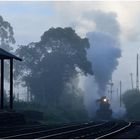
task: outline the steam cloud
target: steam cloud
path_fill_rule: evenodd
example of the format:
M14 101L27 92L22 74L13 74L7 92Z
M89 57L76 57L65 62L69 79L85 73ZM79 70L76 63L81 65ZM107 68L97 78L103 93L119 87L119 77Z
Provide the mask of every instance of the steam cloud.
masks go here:
M88 52L88 54L89 58L92 63L94 71L95 77L95 81L97 82L98 86L98 94L103 95L105 94L107 83L108 85L109 80L113 79L112 78L112 74L113 72L116 68L118 64L117 58L118 59L121 55L121 51L118 47L118 43L111 35L101 32L91 32L93 33L88 33L87 36L88 36L91 47L91 48Z
M107 94L106 93L107 86L109 82L112 78L112 75L114 71L117 67L118 63L118 58L121 57L121 51L119 47L120 43L119 37L120 33L120 27L118 22L116 18L118 16L114 13L110 12L111 13L107 13L100 11L94 11L94 14L85 14L88 19L93 20L96 26L95 30L92 32L87 33L87 37L89 38L90 46L91 46L89 50L88 51L88 56L91 62L93 67L94 73L95 82L97 83L97 93L99 96L103 96ZM113 108L116 108L116 105L113 105Z
M117 16L116 14L111 12L107 13L102 11L97 10L96 12L95 10L89 13L85 13L81 19L83 18L86 23L89 22L90 26L92 22L94 26L91 26L90 32L88 28L86 36L88 37L90 45L90 49L87 50L87 54L89 59L92 63L94 74L94 76L89 76L85 78L83 76L81 79L82 83L84 83L83 85L81 84L85 92L85 104L90 115L92 116L94 115L97 108L96 101L96 99L100 98L102 96L106 95L106 91L108 82L112 79L112 75L118 64L118 60L121 56L121 51L119 47L120 45L119 34L120 36L120 27L118 22L116 18ZM79 33L79 29L81 29L85 27L85 25L79 23L75 26L77 27ZM116 106L112 108L116 108Z

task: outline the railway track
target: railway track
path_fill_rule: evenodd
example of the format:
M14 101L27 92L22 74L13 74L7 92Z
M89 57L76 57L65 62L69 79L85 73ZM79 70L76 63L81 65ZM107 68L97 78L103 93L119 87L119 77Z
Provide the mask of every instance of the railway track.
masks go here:
M63 124L59 123L57 124L50 125L48 124L32 125L28 125L14 126L10 126L0 127L0 138L3 137L9 137L13 135L17 135L19 134L21 135L27 133L36 132L41 131L46 129L47 130L55 128L58 128L63 126L64 127L75 124L73 123L67 123Z
M118 124L118 128L114 129L109 132L98 137L95 139L105 139L110 138L115 135L120 133L130 127L132 124L133 123L130 122L126 123L126 124L119 127L119 126Z
M0 133L0 138L13 139L26 139L30 138L35 139L57 139L55 138L64 139L79 139L92 138L97 139L110 138L116 134L118 134L120 133L131 126L132 123L130 122L125 122L123 121L119 122L107 121L109 122L104 122L96 123L96 124L92 122L88 123L76 124L68 124L54 128L49 128L46 126L36 126L29 128L24 128L20 130L20 128L17 132L16 130L10 133L8 131L3 133L3 137Z
M116 133L118 133L127 128L131 126L131 123L123 122L108 122L106 123L105 123L101 125L97 125L81 128L74 130L67 131L59 133L54 134L41 137L38 138L41 139L53 139L57 138L62 139L60 138L66 139L64 138L69 139L84 139L89 138L93 139L108 138Z
M15 139L19 138L17 139L24 138L41 138L45 136L46 138L46 134L48 136L55 134L66 132L68 132L74 130L81 129L87 127L99 126L104 124L107 122L101 122L103 123L96 124L92 122L93 123L85 123L79 124L65 125L61 127L51 129L47 129L47 128L42 130L29 132L27 133L10 134L9 136L1 137L2 138L11 139Z
M29 126L21 126L18 128L19 127L15 127L11 128L13 127L10 127L6 128L8 127L2 128L1 127L0 133L0 137L7 137L11 135L13 135L25 133L36 131L45 130L43 129L51 128L47 125L31 125Z
M76 138L78 134L79 135L80 135L84 133L87 133L87 131L100 128L101 127L109 123L110 122L106 122L104 123L99 124L95 125L91 125L82 127L79 128L66 131L64 131L62 132L49 135L40 137L37 139L50 139L61 138L59 139L64 138L62 139L66 138L68 139L69 138Z

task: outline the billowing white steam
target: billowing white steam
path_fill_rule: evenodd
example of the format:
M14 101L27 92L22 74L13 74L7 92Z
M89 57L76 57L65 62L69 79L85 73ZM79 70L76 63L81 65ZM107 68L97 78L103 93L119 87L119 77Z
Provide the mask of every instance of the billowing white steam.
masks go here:
M91 32L88 32L87 35L90 45L90 49L87 50L89 60L91 61L93 67L94 75L95 76L89 76L86 78L81 78L85 92L85 103L90 114L96 113L95 112L97 108L96 101L96 100L102 96L106 95L107 85L112 78L112 75L115 69L117 68L118 64L118 60L121 56L120 43L119 37L120 33L120 27L116 17L118 16L114 13L107 13L100 11L92 11L92 12L84 14L83 19L94 23L96 28L92 29L91 28Z
M104 96L106 91L107 85L109 82L110 79L111 81L113 71L115 70L118 64L118 60L117 60L121 55L121 51L118 46L118 42L110 35L102 32L91 32L93 33L88 33L87 35L89 39L90 45L90 50L88 50L88 56L90 60L92 63L93 68L94 72L95 81L97 82L98 86L98 94Z

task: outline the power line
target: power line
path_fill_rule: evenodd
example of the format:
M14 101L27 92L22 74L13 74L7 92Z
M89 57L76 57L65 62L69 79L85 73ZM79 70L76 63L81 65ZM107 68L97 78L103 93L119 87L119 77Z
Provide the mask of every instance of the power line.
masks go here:
M120 80L120 108L122 104L122 82Z
M139 64L138 59L138 53L137 55L137 59L136 62L137 60L136 65L136 89L139 90L139 67L138 62Z
M110 85L110 90L108 91L110 94L110 99L112 99L113 87L114 84L113 84L112 80L107 84Z

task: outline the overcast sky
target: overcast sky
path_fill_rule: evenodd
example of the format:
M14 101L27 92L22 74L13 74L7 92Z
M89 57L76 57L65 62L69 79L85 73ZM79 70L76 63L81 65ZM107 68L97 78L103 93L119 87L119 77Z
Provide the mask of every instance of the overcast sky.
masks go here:
M65 27L69 26L74 27L76 31L81 37L85 37L88 32L95 30L98 25L98 22L95 22L95 17L91 18L91 14L95 15L99 12L108 14L116 19L120 27L120 31L118 36L120 41L120 47L122 51L122 56L119 60L119 64L113 75L113 80L115 84L116 89L119 84L119 80L122 80L123 84L123 90L130 88L131 84L130 83L130 73L133 72L134 74L134 84L135 86L136 53L140 53L140 29L139 24L140 26L140 2L131 2L133 1L125 2L98 2L94 1L90 2L78 2L80 1L74 2L37 2L4 2L0 1L0 15L7 21L11 24L14 29L14 34L16 41L16 45L23 44L27 44L34 41L39 41L41 35L47 30L51 27ZM99 23L103 23L102 28L103 31L110 30L108 31L112 33L112 37L116 33L111 24L111 20L107 22L104 22L106 17L97 16Z

